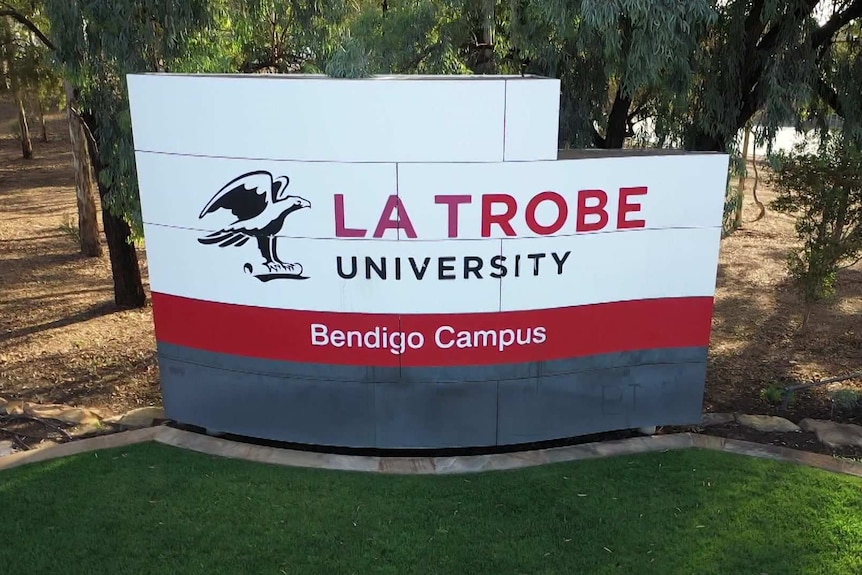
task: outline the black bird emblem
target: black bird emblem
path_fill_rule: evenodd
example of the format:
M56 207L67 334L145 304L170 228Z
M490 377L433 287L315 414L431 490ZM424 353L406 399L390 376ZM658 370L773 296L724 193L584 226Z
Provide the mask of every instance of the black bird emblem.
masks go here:
M230 181L215 194L200 213L199 220L222 208L231 211L236 218L230 225L198 239L200 243L224 248L230 246L241 247L253 237L257 242L267 273L255 275L263 281L280 278L305 279L302 275L302 265L298 263L286 263L280 259L276 249L276 236L281 230L288 215L304 208L310 208L311 204L307 199L286 194L289 178L285 176L274 178L270 172L260 170L246 173ZM243 267L248 273L253 270L252 264L248 263Z

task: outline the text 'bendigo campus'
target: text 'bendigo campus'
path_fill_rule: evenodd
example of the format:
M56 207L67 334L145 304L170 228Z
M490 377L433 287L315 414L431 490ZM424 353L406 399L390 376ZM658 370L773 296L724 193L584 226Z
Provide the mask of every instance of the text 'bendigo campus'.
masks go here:
M501 352L512 346L538 345L547 342L546 327L461 330L449 325L441 325L430 334L417 330L407 332L395 330L390 331L387 327L378 326L365 331L333 329L322 323L311 323L311 342L313 346L330 346L336 348L354 348L383 349L400 356L409 350L421 350L428 342L440 349L457 349L494 348Z

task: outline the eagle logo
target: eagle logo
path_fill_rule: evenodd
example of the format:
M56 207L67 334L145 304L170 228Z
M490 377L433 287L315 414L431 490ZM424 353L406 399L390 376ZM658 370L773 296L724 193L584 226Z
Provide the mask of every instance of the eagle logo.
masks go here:
M232 246L241 247L253 237L263 258L263 267L257 266L261 273L254 273L255 277L262 281L277 279L305 279L301 263L287 263L280 259L277 250L277 235L282 229L287 216L299 210L312 207L310 201L304 198L286 194L289 178L285 176L274 178L270 172L261 170L246 173L230 181L215 194L201 211L199 220L221 209L231 211L237 220L223 228L198 239L200 243L224 248ZM256 267L249 262L242 267L246 273L253 273Z

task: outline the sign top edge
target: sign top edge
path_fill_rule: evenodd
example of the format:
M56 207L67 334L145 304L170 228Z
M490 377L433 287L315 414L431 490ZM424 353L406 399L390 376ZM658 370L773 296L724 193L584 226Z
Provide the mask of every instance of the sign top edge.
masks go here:
M395 74L377 75L355 78L344 78L334 77L323 74L279 74L275 73L259 74L226 73L222 74L212 73L181 73L159 72L129 73L126 77L166 77L243 79L250 78L274 80L307 80L340 81L346 80L357 81L473 81L546 81L560 82L557 78L535 75L510 75L452 74L448 75L418 74Z

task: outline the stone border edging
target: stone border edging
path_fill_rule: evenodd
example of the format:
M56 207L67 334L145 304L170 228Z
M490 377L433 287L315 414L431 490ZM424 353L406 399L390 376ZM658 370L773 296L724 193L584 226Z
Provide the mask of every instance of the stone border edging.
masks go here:
M19 453L0 458L0 471L32 463L46 461L83 453L153 441L174 447L211 455L274 465L348 471L376 472L391 474L453 474L525 468L539 465L614 456L695 448L726 452L805 465L833 472L862 477L862 463L825 455L782 447L692 433L649 436L521 452L464 456L432 457L402 457L356 456L285 449L238 442L164 426L157 426L95 437Z

